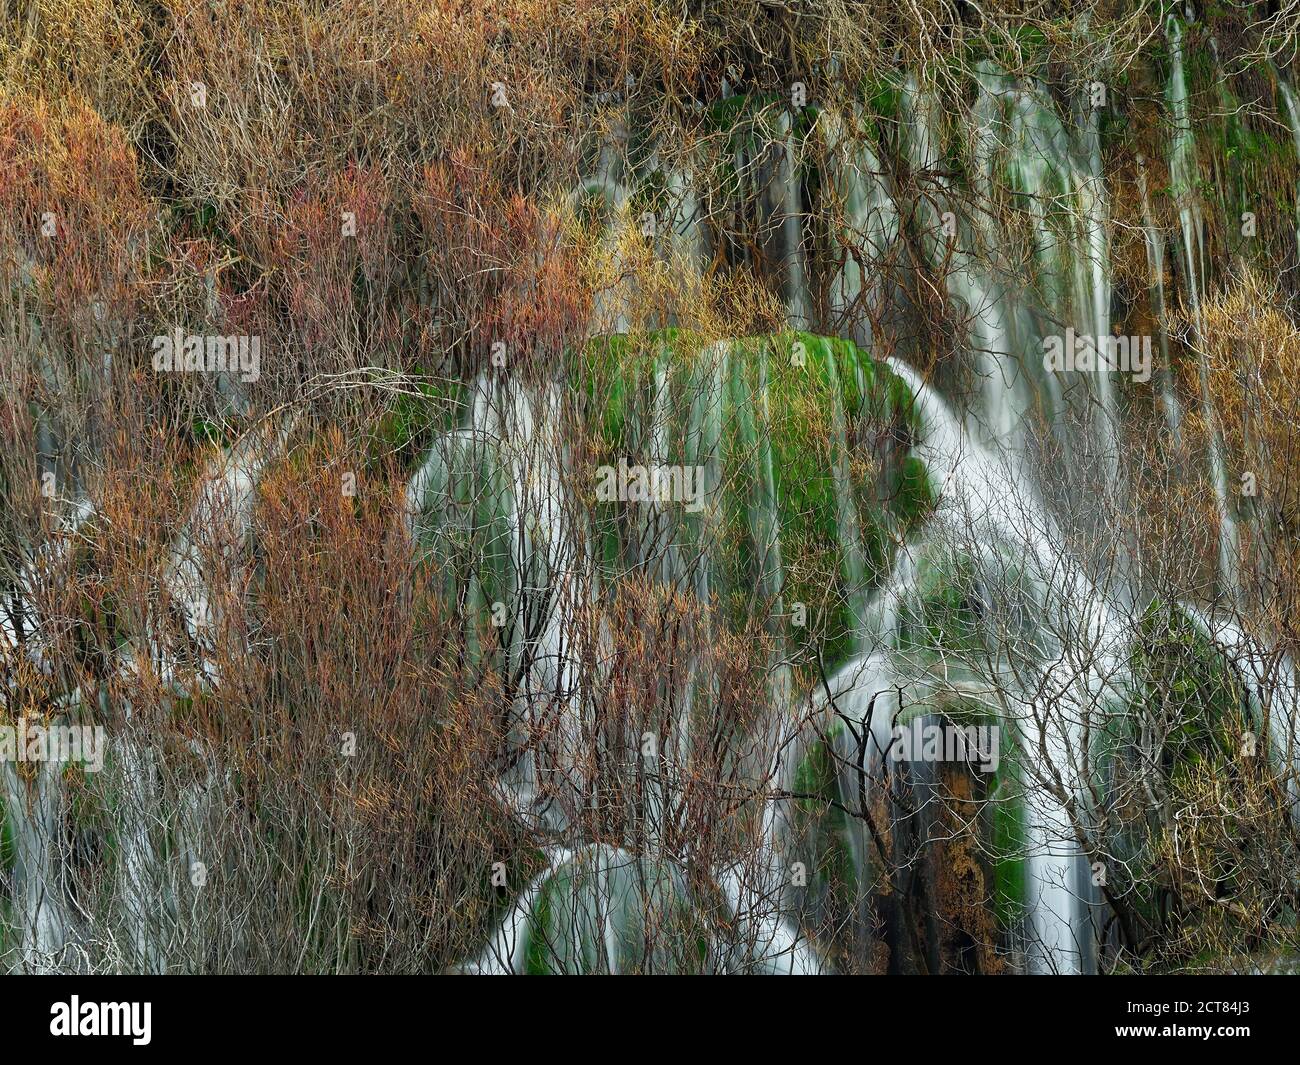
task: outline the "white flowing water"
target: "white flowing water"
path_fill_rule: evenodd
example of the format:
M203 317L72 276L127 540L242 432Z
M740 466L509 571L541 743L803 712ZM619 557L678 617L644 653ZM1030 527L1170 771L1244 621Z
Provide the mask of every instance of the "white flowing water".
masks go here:
M489 605L510 637L508 656L511 670L520 669L522 683L516 699L517 721L536 725L545 717L555 716L554 749L529 753L520 760L514 778L501 784L517 814L557 827L578 814L585 790L579 752L585 732L578 667L582 637L576 621L590 551L570 519L572 509L561 473L565 451L559 428L559 390L530 390L517 382L483 374L472 385L467 426L437 439L407 488L407 508L417 540L432 533L442 509L457 496L456 482L476 482L484 464L498 470L505 481L501 496L507 509L505 528L510 584L500 601Z
M18 934L3 962L16 971L80 971L90 963L84 943L91 937L115 965L134 971L163 972L168 968L167 946L183 918L180 887L192 862L202 853L220 778L210 755L195 743L192 754L208 764L207 778L183 787L173 808L161 809L157 759L146 737L131 728L132 708L125 706L126 728L110 737L105 773L113 780L116 816L112 867L102 888L119 905L121 927L94 927L78 905L71 881L73 862L66 825L69 797L59 762L40 762L31 782L26 782L12 763L0 762L4 811L14 836L14 867L9 897L10 922ZM250 532L258 482L271 456L283 446L287 427L277 434L250 437L215 461L201 477L189 519L175 541L163 577L198 656L198 687L209 688L221 681L213 658L236 586L235 571ZM181 658L164 631L151 631L143 649L125 643L118 649L122 678L140 681L143 655L147 654L168 698L197 690L177 666ZM28 571L33 587L66 558L78 530L95 517L90 499L78 496L57 540L43 548ZM44 628L33 598L22 598L24 648L39 666L44 660L39 637ZM78 688L60 708L93 718L108 715L108 697L103 688L95 700Z
M963 550L976 557L984 554L994 569L1004 564L995 548L1011 544L1023 552L1024 575L1035 587L1034 594L1050 627L1053 619L1072 619L1059 627L1062 632L1072 629L1073 646L1061 646L1055 655L1040 662L1037 682L1031 690L1023 681L1023 667L985 678L1009 710L1031 772L1026 806L1031 840L1029 859L1033 890L1031 962L1035 972L1081 972L1089 930L1075 877L1081 854L1067 809L1079 801L1086 756L1082 736L1100 701L1122 695L1126 680L1127 636L1108 598L1061 547L1066 542L1009 455L998 456L970 438L943 400L906 365L891 361L891 369L909 384L921 415L926 438L918 447L934 477L941 505L935 519Z
M57 765L40 764L33 785L27 788L19 778L16 765L0 761L0 779L3 783L4 805L13 826L13 866L10 898L11 922L17 934L8 958L0 956L0 962L20 973L60 972L78 968L75 952L69 948L75 940L75 918L69 898L67 845L61 827L62 786Z
M1032 400L1015 348L1004 293L989 269L978 236L972 236L970 245L963 244L963 233L979 233L981 223L964 226L951 179L945 175L940 143L941 117L937 98L909 81L903 96L906 116L905 140L913 170L926 175L937 194L924 200L920 208L928 217L927 233L930 252L937 262L942 260L951 243L952 258L945 277L946 286L965 316L968 348L982 395L974 419L985 439L1016 451L1022 448Z
M1153 218L1146 175L1145 159L1138 155L1138 185L1142 205L1144 241L1151 278L1152 309L1158 332L1160 363L1157 373L1160 384L1162 406L1166 423L1176 448L1182 449L1182 411L1176 388L1176 377L1171 364L1167 332L1164 324L1167 307L1164 279L1165 265L1165 246L1163 232L1156 226Z
M1004 174L1033 222L1035 279L1019 287L996 253L1007 238L993 212L970 212L945 165L937 100L911 82L903 94L905 155L935 194L923 200L925 250L935 264L949 259L943 285L966 314L963 352L980 382L977 400L959 408L901 359L881 359L910 389L922 427L913 454L924 462L940 504L922 531L895 551L884 585L869 595L865 543L854 495L846 384L828 357L829 467L853 650L821 689L797 698L779 625L764 709L754 731L759 763L752 782L763 808L752 838L708 872L728 926L710 940L711 957L726 971L815 974L829 967L800 924L788 891L789 802L785 801L810 722L837 716L870 734L858 769L869 774L885 756L896 716L959 683L997 710L1023 756L1030 888L1027 963L1033 972L1087 972L1094 944L1077 832L1087 828L1088 735L1128 694L1134 592L1119 578L1095 579L1036 485L1052 476L1031 462L1026 426L1067 407L1062 379L1042 369L1042 334L1070 325L1097 338L1112 332L1111 225L1096 111L1063 122L1044 84L1012 81L988 66L979 74L972 129L973 190L990 198ZM493 603L474 577L466 612L503 609L507 664L520 677L511 742L529 748L495 786L505 808L529 830L565 840L544 849L545 866L511 901L470 971L522 973L542 947L560 971L626 972L637 963L632 944L648 908L686 906L685 854L667 852L663 827L679 806L701 739L692 734L693 711L718 694L692 674L658 761L658 782L647 789L644 849L579 839L576 827L597 802L588 752L596 728L583 666L605 648L585 625L596 593L592 545L571 475L563 381L536 385L486 373L472 383L463 426L437 437L407 489L414 539L436 539L458 504L458 481L487 477L502 515L506 579ZM163 577L199 661L198 688L218 687L224 636L241 631L238 575L262 475L286 437L250 438L206 471ZM685 454L704 467L709 496L698 535L715 548L726 463L723 442L744 359L754 359L758 383L737 421L757 472L743 520L756 551L759 594L783 618L789 572L777 495L769 380L771 349L723 341L706 348L691 378ZM175 870L163 870L165 848L197 861L221 775L215 765L169 815L166 846L150 816L159 767L141 737L123 736L114 770L123 799L115 873L131 924L118 953L138 968L167 969L167 936L184 909ZM0 763L15 856L9 901L16 935L5 964L33 972L76 968L87 931L70 887L62 782L44 767L28 782ZM922 670L898 645L916 593L920 546L938 544L978 563L985 585L1011 585L1030 602L1038 631L1024 642L988 626L988 659ZM850 319L892 297L874 268L900 240L900 211L860 114L820 117L842 224L831 236L841 266L829 289L832 312ZM1182 608L1240 674L1281 762L1297 769L1298 693L1294 665L1233 623L1189 604ZM1168 105L1175 124L1168 164L1179 199L1179 247L1198 343L1205 339L1206 253L1180 23L1171 17ZM792 115L780 115L772 142L768 219L776 223L789 321L803 325L811 315L799 143ZM654 500L635 514L639 560L659 585L689 584L704 602L722 590L722 572L708 564L686 569L664 507ZM92 511L82 504L60 540L30 567L0 613L0 654L24 651L46 673L36 589L43 569ZM1211 429L1210 468L1219 516L1219 570L1228 600L1236 600L1238 535L1204 353L1200 357L1200 411ZM600 198L610 228L601 250L614 261L636 177L624 170L621 132L605 145L584 194ZM697 191L687 173L668 174L668 251L701 269L709 256ZM1091 430L1112 492L1121 484L1121 380L1103 371L1083 381L1095 409ZM669 396L683 370L664 349L654 363L644 457L658 470L673 457ZM1139 170L1147 260L1157 318L1165 312L1165 238L1153 221L1144 172ZM602 294L594 315L601 331L626 331L630 319L626 289ZM1176 444L1183 420L1161 332L1161 405ZM187 687L161 630L148 650L168 691ZM1300 153L1300 109L1289 85L1278 87ZM131 646L122 651L124 670L138 669ZM870 859L854 842L858 869Z
M181 612L186 630L199 653L200 669L205 683L216 683L220 678L215 656L227 620L222 604L238 595L241 554L246 548L252 525L258 483L269 462L283 450L289 427L285 426L273 433L252 433L211 463L199 480L197 494L185 526L174 542L166 578L169 590ZM158 664L164 684L174 683L174 661L165 652Z
M1284 102L1285 116L1293 138L1298 156L1300 156L1300 104L1293 89L1286 81L1279 78L1278 83L1278 88ZM1297 248L1300 249L1300 185L1297 187Z
M897 206L886 185L883 168L863 130L860 114L855 110L845 121L832 111L825 112L820 121L833 176L836 196L843 209L844 231L834 237L835 254L842 264L832 283L830 298L833 312L858 323L864 345L869 343L872 317L883 308L887 295L878 281L872 282L872 266L882 262L899 237L899 223Z
M1300 681L1292 660L1245 631L1233 620L1212 614L1194 604L1180 603L1180 608L1231 664L1245 687L1257 722L1266 722L1272 753L1283 769L1284 779L1293 803L1293 816L1300 817Z
M1201 413L1209 434L1210 477L1215 494L1219 534L1218 565L1221 595L1231 604L1238 602L1240 590L1239 566L1240 545L1226 453L1211 392L1208 361L1204 349L1206 335L1203 308L1206 264L1204 242L1204 226L1200 203L1200 181L1183 59L1182 26L1177 17L1170 15L1167 24L1171 53L1171 68L1168 92L1173 128L1169 161L1171 178L1178 195L1184 271L1195 328L1198 357Z
M780 225L786 287L787 319L794 328L806 328L809 323L808 289L802 242L802 200L800 188L801 169L798 162L798 146L793 115L784 111L778 116L776 132L780 159L776 184L776 215Z

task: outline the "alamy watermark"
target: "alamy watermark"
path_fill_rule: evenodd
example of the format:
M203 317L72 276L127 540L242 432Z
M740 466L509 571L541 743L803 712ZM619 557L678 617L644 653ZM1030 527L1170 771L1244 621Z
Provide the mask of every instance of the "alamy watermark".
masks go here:
M49 1028L51 1036L92 1036L131 1037L133 1045L142 1046L151 1043L151 1002L82 1002L79 996L73 994L68 1001L55 1001L50 1008L51 1018Z
M79 762L87 772L99 772L104 766L106 737L103 726L28 724L27 717L20 717L16 727L12 725L0 725L0 762Z
M256 382L260 376L260 337L241 335L186 335L178 325L170 335L159 335L152 338L153 370L161 372L216 372L239 373L244 383Z
M896 725L893 731L890 755L894 760L912 762L964 762L977 765L982 773L996 773L1000 764L1000 733L997 725L972 725L962 726L949 723L934 723L922 724L921 718L916 718L906 725Z
M687 512L696 513L704 508L704 466L656 465L628 465L626 458L620 458L617 466L603 465L597 468L596 498L598 502L683 503Z
M1048 372L1074 371L1083 372L1100 372L1115 371L1132 374L1135 383L1144 383L1150 380L1152 372L1151 336L1105 336L1097 338L1087 334L1077 334L1071 326L1063 336L1053 335L1044 338L1043 368Z

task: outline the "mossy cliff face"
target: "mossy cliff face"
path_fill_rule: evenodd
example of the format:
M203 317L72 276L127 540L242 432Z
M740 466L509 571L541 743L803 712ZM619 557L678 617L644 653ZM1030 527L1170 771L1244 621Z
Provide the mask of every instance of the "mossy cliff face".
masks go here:
M472 959L514 971L1084 971L1099 964L1180 969L1295 944L1295 611L1296 237L1300 107L1291 26L1271 5L1043 5L1029 27L1014 4L934 5L923 24L897 5L697 5L557 3L305 5L48 1L0 42L0 525L0 719L73 705L120 738L106 773L15 774L0 806L0 966L35 967L60 936L91 965L190 968L420 969ZM172 334L258 339L258 374L154 362L149 338ZM1001 762L986 774L954 754L896 757L894 727L999 729ZM213 824L195 832L241 865L191 907L179 814L200 794ZM1113 334L1154 363L1106 370L1094 357Z
M881 580L894 545L925 518L932 503L927 472L908 451L917 427L903 382L848 341L795 333L711 343L696 335L672 330L638 337L623 335L597 339L571 355L556 407L564 445L556 454L556 474L590 544L598 589L609 590L654 568L654 575L737 624L766 611L772 635L790 640L805 669L840 665L861 643L865 602ZM509 595L507 525L517 504L508 454L515 443L473 423L473 394L492 387L483 381L467 388L458 431L437 437L412 488L419 535L446 565L447 594L455 596L459 581L473 585L470 602L485 610ZM675 555L675 565L663 566L664 553Z

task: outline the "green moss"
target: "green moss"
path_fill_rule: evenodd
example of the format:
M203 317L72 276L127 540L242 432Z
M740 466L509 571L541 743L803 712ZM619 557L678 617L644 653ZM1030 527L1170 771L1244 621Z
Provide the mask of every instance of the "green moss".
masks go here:
M1245 687L1233 667L1201 630L1178 606L1154 602L1144 615L1130 660L1136 691L1130 715L1159 723L1165 739L1161 758L1166 772L1178 774L1203 761L1232 761L1244 727L1250 727L1251 712Z
M225 424L214 422L197 416L191 423L191 437L198 446L209 446L213 445L223 448L228 448L233 444L233 440Z
M0 795L0 870L7 872L12 870L15 856L15 847L12 828L9 822L3 795Z
M895 539L926 519L934 500L923 463L904 454L918 423L907 384L847 340L793 332L713 344L686 330L669 329L646 334L598 337L565 356L577 421L566 430L592 471L573 470L579 491L590 492L587 526L605 592L612 590L641 563L645 520L639 503L595 499L597 470L618 465L706 467L700 507L662 506L658 520L669 523L661 533L689 558L698 553L706 560L707 593L728 625L745 626L764 610L805 605L808 625L786 627L774 617L769 629L794 640L802 670L819 660L831 669L855 652L866 598L884 574ZM465 581L476 581L471 604L509 596L509 554L493 546L506 544L509 503L502 473L489 464L479 471L457 470L436 488L439 553L449 604Z
M626 335L610 335L593 339L579 352L570 354L570 380L575 383L586 404L585 421L595 430L600 451L614 453L624 446L630 394L644 376L645 348Z
M980 629L974 566L969 560L927 552L919 559L913 607L901 613L899 631L899 650L924 659L945 653L978 654L983 645Z
M890 505L905 530L915 528L929 516L937 502L937 496L924 461L910 454L904 460L896 479Z
M848 814L843 810L837 759L832 748L839 730L838 725L829 735L810 744L794 774L793 789L800 795L795 804L795 818L800 827L800 845L794 853L807 856L807 896L810 908L827 907L852 907L860 888L851 839L852 828Z
M888 121L896 121L900 112L902 96L902 77L895 72L887 72L878 77L875 81L867 84L864 90L865 99L869 109L876 118Z
M555 972L550 965L552 953L547 937L551 931L553 920L552 908L553 880L547 880L540 888L535 906L528 925L528 937L524 967L524 975L551 975Z
M810 652L816 643L826 665L832 668L854 652L866 595L883 577L894 530L910 527L924 513L924 477L917 478L918 464L893 466L889 455L871 449L878 440L905 435L914 429L912 400L903 382L847 340L794 332L773 338L769 386L772 423L770 427L786 578L784 600L816 605L816 622L803 633Z
M403 391L395 397L389 409L381 419L367 450L372 463L385 455L396 454L409 459L433 434L455 428L463 414L465 401L465 386L461 382L429 374L424 368L417 366L412 372L409 387L419 395Z
M966 41L963 51L951 61L956 73L963 73L979 62L992 63L999 69L1015 72L1034 71L1049 58L1048 40L1041 27L1034 25L999 27L996 33L974 36Z
M523 970L527 975L590 974L601 968L608 948L611 962L621 971L688 972L698 969L707 956L707 938L704 923L666 875L651 863L590 848L580 852L541 883L528 923ZM705 954L700 953L701 940L706 944ZM653 943L647 936L653 928Z
M1019 770L1012 746L1004 742L999 765L990 790L988 829L992 854L993 890L993 909L999 927L1010 930L1024 915L1028 905L1028 860L1029 844L1024 800L1019 781Z
M831 376L839 368L839 353L824 339L801 333L777 340L770 363L769 386L771 421L770 433L780 533L787 575L784 590L786 602L816 603L812 624L803 634L806 640L822 642L828 663L839 663L851 653L855 623L848 600L854 590L845 586L849 564L845 551L861 553L861 546L846 542L854 530L842 527L835 467L841 465L848 480L846 442L835 439L836 404L849 409L858 402L857 396L840 398L832 393ZM790 357L796 343L804 345L803 366L796 365ZM847 423L849 410L841 410L838 416ZM850 498L846 504L856 510L856 502Z
M818 739L810 745L795 772L793 786L794 791L800 795L796 805L803 813L816 814L823 810L826 802L838 799L837 776L835 759L826 740Z

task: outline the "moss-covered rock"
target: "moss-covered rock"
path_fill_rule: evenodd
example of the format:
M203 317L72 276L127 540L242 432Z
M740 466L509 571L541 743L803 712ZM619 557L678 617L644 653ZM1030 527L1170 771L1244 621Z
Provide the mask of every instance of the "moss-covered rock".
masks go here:
M905 383L848 341L795 332L712 344L695 335L673 330L640 337L599 338L574 356L571 377L585 404L583 417L593 465L682 466L703 469L705 498L697 507L660 507L661 519L678 526L669 539L703 553L709 561L708 579L697 584L733 620L753 615L756 593L772 611L779 605L794 622L785 630L808 654L820 653L829 665L843 661L852 651L861 628L864 600L883 574L895 539L924 520L934 503L924 465L906 453L916 427ZM644 557L632 541L645 532L626 502L596 504L593 525L606 580L618 580Z
M673 872L612 847L594 846L582 849L539 884L527 923L523 970L528 975L582 974L687 973L698 968L699 946L705 927L681 891Z

